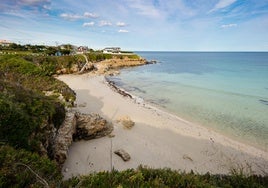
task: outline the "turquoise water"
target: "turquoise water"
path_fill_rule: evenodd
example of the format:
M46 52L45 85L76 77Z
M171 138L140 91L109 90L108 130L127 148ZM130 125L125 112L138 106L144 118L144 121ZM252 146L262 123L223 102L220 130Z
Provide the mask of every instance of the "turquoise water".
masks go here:
M141 56L149 60L153 59L160 62L155 64L132 68L124 69L119 76L109 78L114 81L121 87L133 94L142 97L147 101L156 104L177 115L183 118L200 124L206 126L235 139L249 144L267 151L268 147L268 53L216 52L136 52Z

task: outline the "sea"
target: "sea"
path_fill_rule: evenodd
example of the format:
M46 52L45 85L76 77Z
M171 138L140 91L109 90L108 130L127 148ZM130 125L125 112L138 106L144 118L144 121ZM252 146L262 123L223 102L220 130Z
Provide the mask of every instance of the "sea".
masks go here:
M184 119L201 125L239 141L251 145L267 152L268 150L268 52L135 52L140 56L149 60L154 60L158 63L131 68L127 68L122 70L120 75L108 78L116 83L117 86L122 88L132 94L141 98L145 101L161 108Z

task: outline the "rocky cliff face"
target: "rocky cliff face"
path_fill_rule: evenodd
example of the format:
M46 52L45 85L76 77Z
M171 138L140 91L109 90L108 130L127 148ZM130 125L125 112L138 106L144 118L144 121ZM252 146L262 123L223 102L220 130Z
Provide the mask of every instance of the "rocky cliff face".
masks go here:
M66 113L66 115L65 119L63 123L57 132L57 134L56 134L53 146L53 157L59 164L63 164L67 157L68 149L71 144L73 141L73 134L75 134L76 130L76 113L71 111L70 111Z

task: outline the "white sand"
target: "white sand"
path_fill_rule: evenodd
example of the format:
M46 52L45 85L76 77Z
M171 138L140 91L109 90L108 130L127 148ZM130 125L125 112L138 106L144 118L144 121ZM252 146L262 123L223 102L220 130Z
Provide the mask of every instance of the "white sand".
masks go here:
M133 100L126 98L115 92L104 83L104 77L94 77L86 75L63 75L58 78L68 84L77 94L77 110L83 113L98 113L109 121L114 124L113 138L105 137L88 141L81 141L73 143L69 150L69 155L63 167L63 172L65 179L77 175L83 175L94 172L111 170L111 166L116 169L121 170L132 168L136 168L141 164L149 167L160 168L166 167L183 171L188 171L192 170L199 173L229 173L231 169L243 169L247 173L268 174L268 153L250 146L240 143L199 125L194 124L172 115L146 104L138 104ZM125 129L121 124L116 122L117 118L128 115L136 124L131 130ZM131 157L131 161L125 162L112 152L118 149L123 149L129 153Z

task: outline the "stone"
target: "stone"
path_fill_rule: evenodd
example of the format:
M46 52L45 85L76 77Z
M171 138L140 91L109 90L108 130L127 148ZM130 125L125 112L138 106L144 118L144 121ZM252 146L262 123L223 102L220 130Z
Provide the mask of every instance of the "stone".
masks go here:
M118 117L117 122L122 124L124 127L124 128L129 129L131 129L135 124L136 123L132 121L129 116L124 116L119 118Z
M123 149L119 149L119 150L114 151L114 153L121 157L125 162L130 160L131 158L129 154L124 150Z
M101 117L97 114L84 114L78 113L76 114L77 120L77 125L76 132L73 137L74 137L75 140L87 140L102 137L107 135L111 133L113 129L113 128L112 124L107 122L104 118Z
M188 160L192 162L193 162L193 159L189 156L185 154L184 153L183 158L184 160Z

